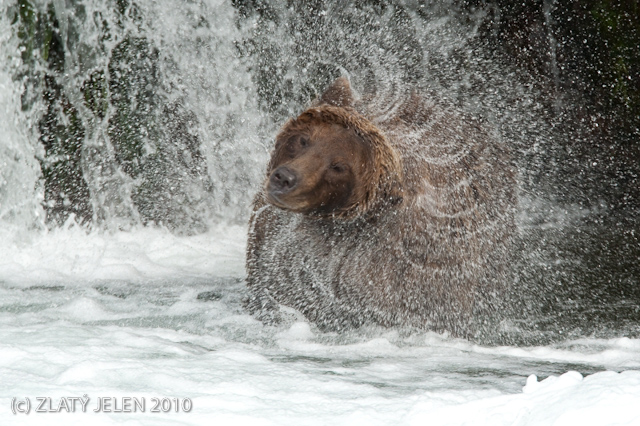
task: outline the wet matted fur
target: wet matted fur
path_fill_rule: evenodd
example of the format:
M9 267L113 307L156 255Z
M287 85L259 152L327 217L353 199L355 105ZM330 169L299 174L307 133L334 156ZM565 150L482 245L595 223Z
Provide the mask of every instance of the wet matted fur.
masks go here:
M507 148L477 122L452 109L441 108L413 93L400 104L389 105L382 100L356 101L346 78L339 78L308 110L286 123L277 136L263 190L255 198L250 225L247 258L248 309L266 321L278 321L281 304L295 309L322 328L340 329L372 323L387 326L405 326L449 332L463 336L473 334L479 319L491 315L507 281L505 274L514 226L515 192L515 171Z

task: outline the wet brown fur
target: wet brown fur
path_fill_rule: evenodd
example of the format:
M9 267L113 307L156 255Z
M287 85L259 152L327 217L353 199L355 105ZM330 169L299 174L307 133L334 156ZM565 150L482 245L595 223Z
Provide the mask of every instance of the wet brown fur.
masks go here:
M321 105L308 109L295 119L290 120L283 128L277 137L276 144L268 169L269 176L278 165L287 164L284 145L292 136L303 133L311 136L317 140L326 140L324 151L328 157L331 152L343 147L338 147L339 141L329 141L331 135L340 132L334 128L339 127L352 132L355 140L351 145L354 150L357 144L366 151L362 160L366 162L365 167L358 167L356 194L348 205L327 214L335 218L353 218L373 210L375 204L402 199L402 164L398 154L392 147L380 131L352 108L344 108L331 105ZM304 169L305 174L312 172L311 166Z
M515 173L507 149L475 121L451 110L442 109L414 94L390 107L384 98L356 101L346 79L338 79L313 106L285 125L277 137L269 167L265 189L256 196L250 229L247 256L248 285L250 292L248 308L265 320L278 320L279 304L295 308L318 325L335 329L372 323L388 326L410 326L467 335L473 332L474 320L494 310L484 295L503 291L515 205ZM347 202L335 209L317 213L297 208L304 200L274 205L267 202L270 176L277 167L288 164L311 176L309 185L315 185L322 175L316 168L317 161L289 158L282 152L287 141L302 133L323 144L320 155L336 155L335 150L353 146L355 163L351 164L353 189ZM309 198L328 196L309 194Z

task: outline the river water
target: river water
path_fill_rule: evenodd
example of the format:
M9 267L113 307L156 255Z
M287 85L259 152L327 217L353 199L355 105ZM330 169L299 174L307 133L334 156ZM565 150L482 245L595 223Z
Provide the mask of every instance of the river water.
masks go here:
M322 425L326 424L543 425L632 425L640 423L640 352L637 211L612 211L597 199L588 204L562 198L561 163L570 153L557 151L553 120L545 114L535 88L517 82L515 73L474 50L473 38L483 11L467 14L442 6L339 6L302 8L283 2L259 9L241 2L42 2L29 3L43 21L57 22L51 52L63 52L63 62L21 40L16 4L3 2L0 30L0 282L0 410L2 424L207 424ZM480 343L417 330L369 328L340 333L324 333L294 312L289 323L266 327L243 310L248 203L260 184L275 130L285 118L297 112L335 76L347 73L357 89L394 97L413 86L481 116L514 145L520 168L518 294L513 303L520 315L504 326L504 339ZM143 410L122 409L128 398L147 402ZM66 405L70 398L88 399L86 411ZM87 101L88 86L105 91ZM108 397L112 407L94 411Z

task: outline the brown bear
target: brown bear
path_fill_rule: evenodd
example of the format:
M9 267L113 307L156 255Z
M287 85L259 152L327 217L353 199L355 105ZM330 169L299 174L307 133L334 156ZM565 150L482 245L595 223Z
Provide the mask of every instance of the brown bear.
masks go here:
M263 190L255 197L247 251L248 309L265 321L278 321L281 306L290 306L324 329L340 329L368 324L415 327L469 336L475 319L493 310L487 295L499 296L505 287L505 269L514 227L515 173L508 150L495 135L488 133L478 122L450 109L439 107L412 93L402 103L389 103L382 100L356 100L347 78L339 78L300 116L287 122L277 136Z

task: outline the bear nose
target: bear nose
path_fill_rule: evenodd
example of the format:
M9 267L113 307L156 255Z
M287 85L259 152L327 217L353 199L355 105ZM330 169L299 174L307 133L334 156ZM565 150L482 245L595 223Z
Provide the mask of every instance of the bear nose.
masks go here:
M293 189L296 185L298 180L296 173L292 170L285 166L281 166L274 171L271 176L270 179L271 190L274 190L280 192L287 192Z

